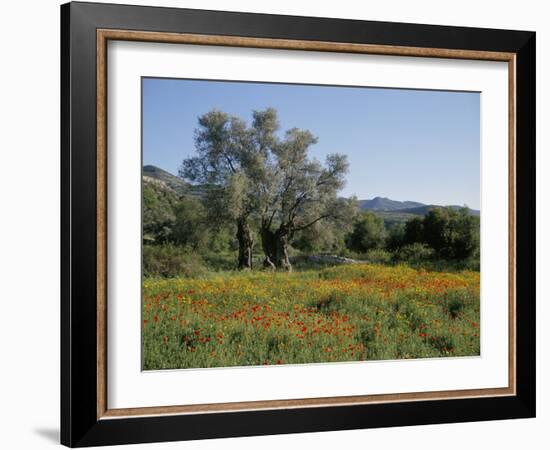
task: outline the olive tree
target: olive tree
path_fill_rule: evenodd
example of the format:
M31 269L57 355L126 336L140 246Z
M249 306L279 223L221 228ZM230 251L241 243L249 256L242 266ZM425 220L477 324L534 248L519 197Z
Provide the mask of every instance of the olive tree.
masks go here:
M235 224L237 241L239 246L237 264L240 269L251 269L253 250L255 242L250 218L259 206L256 191L268 149L276 139L275 134L278 128L276 113L271 109L254 113L252 126L248 127L244 120L221 111L215 110L206 113L198 118L198 126L195 132L195 145L196 155L184 160L179 172L180 177L209 186L204 200L211 223L230 222Z
M199 117L199 125L195 136L196 156L184 160L180 172L181 177L210 186L205 201L209 212L219 220L230 220L236 224L236 235L239 246L238 268L251 268L254 239L252 224L257 220L264 256L264 267L291 269L288 253L288 246L295 233L305 230L322 221L345 224L350 222L355 210L356 200L338 199L337 194L344 185L348 165L345 155L329 154L324 165L309 156L308 152L317 139L307 130L291 129L281 138L277 135L279 124L276 111L271 107L261 111L253 111L251 125L236 117L214 110Z
M294 128L287 131L283 139L278 142L272 142L269 152L263 162L261 173L258 177L259 195L260 232L264 256L264 266L269 268L291 270L288 251L289 243L297 232L307 229L322 221L327 220L346 222L355 213L353 200L340 199L337 195L344 185L348 166L345 155L329 154L324 165L309 156L310 147L318 141L309 131Z

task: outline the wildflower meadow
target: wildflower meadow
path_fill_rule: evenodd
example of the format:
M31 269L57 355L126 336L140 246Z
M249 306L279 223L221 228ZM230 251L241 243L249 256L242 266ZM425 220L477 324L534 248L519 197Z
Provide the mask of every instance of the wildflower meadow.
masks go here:
M199 278L164 279L146 278L143 283L142 324L144 370L161 369L316 363L480 355L479 316L479 272L468 271L450 272L437 272L403 266L390 266L371 264L353 264L290 273L262 272L221 273Z

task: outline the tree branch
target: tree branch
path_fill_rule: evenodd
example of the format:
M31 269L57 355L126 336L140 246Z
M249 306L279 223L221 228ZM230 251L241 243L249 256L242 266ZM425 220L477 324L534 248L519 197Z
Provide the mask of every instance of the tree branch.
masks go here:
M326 214L321 216L307 224L302 226L294 227L292 229L293 232L300 231L305 229L313 225L319 221L323 219L331 217L331 214Z

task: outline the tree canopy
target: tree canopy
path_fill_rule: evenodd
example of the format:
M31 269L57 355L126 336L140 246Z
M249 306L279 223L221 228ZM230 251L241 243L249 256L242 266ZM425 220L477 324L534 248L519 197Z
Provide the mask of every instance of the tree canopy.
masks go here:
M296 233L307 229L322 221L348 223L355 212L355 200L339 199L337 195L344 185L348 166L346 155L335 153L328 155L324 165L309 155L310 149L318 140L310 131L292 128L279 138L279 123L276 111L272 107L265 110L253 112L250 127L241 119L220 111L211 111L199 117L195 138L196 155L183 161L179 175L191 181L207 184L211 187L206 204L207 209L220 220L230 220L236 222L239 245L238 265L242 268L250 268L254 242L250 221L258 221L266 267L290 269L287 247Z
M382 248L385 244L386 234L384 223L382 218L369 211L370 212L363 212L356 220L352 231L348 237L347 244L349 248L357 252L366 252L369 250Z
M183 178L210 186L205 202L209 215L214 222L230 221L236 224L236 237L239 245L238 268L252 268L252 258L254 239L250 224L251 216L257 208L257 178L260 174L266 154L267 148L275 138L274 134L278 127L275 111L269 109L261 113L254 113L254 121L251 127L247 126L246 122L239 118L217 110L208 112L198 118L198 126L195 132L195 144L196 156L184 159L178 174Z

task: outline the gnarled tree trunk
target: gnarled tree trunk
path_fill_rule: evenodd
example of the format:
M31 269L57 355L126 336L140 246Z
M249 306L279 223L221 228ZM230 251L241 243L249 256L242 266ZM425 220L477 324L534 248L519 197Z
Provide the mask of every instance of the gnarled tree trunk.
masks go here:
M252 269L252 265L253 251L254 242L252 232L245 218L242 218L237 221L237 232L236 236L238 241L239 250L238 251L238 268L242 270L248 270Z
M262 246L265 254L264 267L274 269L272 270L281 269L291 272L292 268L289 258L288 252L289 230L285 228L280 228L274 231L265 228L261 230Z

